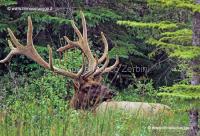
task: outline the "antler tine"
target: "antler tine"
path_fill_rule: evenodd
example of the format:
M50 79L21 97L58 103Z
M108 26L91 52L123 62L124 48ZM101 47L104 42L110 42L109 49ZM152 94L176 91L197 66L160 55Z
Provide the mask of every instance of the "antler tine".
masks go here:
M105 69L102 73L102 74L112 71L119 63L119 58L120 57L116 56L116 60L114 64L112 66L105 68Z
M15 49L15 48L10 40L8 40L8 44L11 50Z
M83 37L87 42L87 29L85 17L82 11L80 11L82 21L83 33Z
M81 15L83 31L83 36L77 27L76 26L74 22L72 20L72 26L74 29L74 30L78 36L79 40L75 42L70 40L69 39L68 37L64 36L64 38L68 43L69 44L65 46L58 49L57 51L61 52L72 48L79 47L85 55L88 61L88 71L86 75L91 75L88 73L92 73L96 70L95 68L98 63L96 65L95 62L96 64L95 60L96 61L90 49L87 39L87 31L85 18L82 11L81 10Z
M58 50L57 48L57 52L61 52L74 48L78 47L79 48L82 50L82 47L77 43L79 42L74 42L70 40L69 39L67 36L64 36L64 38L68 43L68 44L64 46L59 48Z
M51 49L50 45L48 45L49 53L49 66L52 71L54 71L53 65L53 61L52 48Z
M4 63L8 62L12 59L13 55L15 55L19 53L19 52L18 48L22 48L22 46L18 41L16 37L14 35L12 31L8 28L8 32L11 38L11 39L16 47L17 48L15 48L10 40L8 40L8 44L10 49L11 49L11 52L6 56L7 57L2 60L0 60L0 63Z
M98 64L98 59L96 55L95 54L95 58L94 56L95 60L94 69L93 70L89 70L88 72L83 75L83 78L86 78L90 76L96 71Z
M24 46L22 46L14 35L10 28L7 28L10 38L11 36L12 43L9 39L8 42L8 44L11 50L11 52L6 56L7 57L2 60L0 60L0 63L4 63L8 62L12 59L13 55L15 55L21 52L20 51L19 49L20 49ZM13 46L12 41L14 43L15 47Z
M78 35L79 39L82 39L83 38L81 33L77 27L76 26L73 20L71 22L73 28L77 35Z
M101 68L97 69L93 75L94 77L101 74L106 68L107 67L109 63L109 58L107 54L106 59L106 60L104 64Z
M11 39L11 40L17 48L23 47L22 46L14 35L10 28L7 28L9 35Z
M87 58L88 60L88 72L86 72L83 76L84 78L88 77L92 75L94 76L102 74L110 71L115 68L118 64L119 63L119 59L120 58L116 57L116 61L113 66L107 67L109 62L108 53L108 43L106 38L103 32L101 32L101 35L104 47L104 51L102 56L98 59L96 59L98 58L93 56L88 44L87 37L87 30L85 17L82 11L80 13L81 15L83 31L83 37L81 34L79 30L76 26L74 22L72 20L72 26L74 29L74 30L78 36L79 37L79 41L77 42L70 41L67 37L64 37L65 39L68 43L69 44L65 46L58 49L57 51L61 52L69 49L77 47L81 48L81 49ZM97 65L103 62L106 58L106 60L104 64L101 68L97 69Z
M70 40L67 36L64 36L64 38L68 43L70 45L74 47L78 47L82 49L81 45L79 44L77 43L79 42L74 42Z
M101 34L102 40L104 44L103 43L104 47L104 52L100 59L99 58L98 63L102 63L104 61L108 54L108 43L105 37L103 32L101 32Z
M0 63L4 63L9 62L15 53L14 54L14 49L15 49L10 40L8 40L9 48L10 46L11 51L7 56L6 58L0 61Z
M12 31L8 28L8 32L11 39L11 41L8 41L9 46L11 50L11 51L5 59L1 61L0 62L3 63L10 61L13 56L14 55L21 54L27 56L29 58L30 58L42 66L46 68L49 68L49 64L43 60L39 54L37 52L33 45L31 39L32 41L32 22L30 17L28 17L28 23L27 40L27 46L22 46L24 45L20 44L16 37L14 35ZM14 46L12 45L13 42ZM11 42L12 40L12 43Z
M85 69L85 60L83 52L82 54L82 65L81 69L76 73L78 74L76 74L69 72L63 70L55 67L53 65L52 59L53 61L52 52L52 47L51 49L49 45L48 44L49 52L49 64L50 70L51 70L56 73L63 75L69 76L69 74L72 78L76 78L77 79L81 76Z
M32 21L30 16L28 16L28 25L27 38L27 46L33 46L33 41L32 36L33 30Z
M74 45L68 44L64 46L59 48L58 50L57 48L57 52L62 52L69 49L77 47Z
M85 57L83 53L82 54L82 66L78 73L77 74L78 78L84 73L85 69Z
M4 63L8 62L12 59L13 55L12 51L6 56L7 57L2 60L0 60L0 63Z

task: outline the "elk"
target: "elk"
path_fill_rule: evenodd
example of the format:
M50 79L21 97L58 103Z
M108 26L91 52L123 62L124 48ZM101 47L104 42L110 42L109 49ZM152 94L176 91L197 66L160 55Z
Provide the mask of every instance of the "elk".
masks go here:
M22 45L17 39L11 30L8 27L8 32L11 39L12 40L8 40L8 44L11 50L5 59L1 60L0 63L5 63L10 61L14 55L24 55L30 59L31 59L37 63L41 66L57 74L73 79L74 89L74 94L70 102L70 107L77 109L91 109L99 105L101 102L111 100L115 93L106 86L102 85L101 81L102 79L102 75L111 71L118 65L119 61L118 55L116 57L116 61L112 66L108 66L109 62L108 51L108 43L102 31L101 35L104 47L104 51L101 57L98 59L96 55L93 55L90 48L88 43L87 32L86 21L83 12L81 11L82 26L83 32L81 33L73 21L70 22L74 30L78 37L78 41L72 41L65 35L64 38L68 44L64 46L57 49L57 52L61 53L70 49L77 48L81 50L83 60L81 69L76 73L63 69L53 66L53 60L52 49L48 44L49 54L49 62L45 61L38 53L34 46L32 36L33 30L32 21L30 15L28 18L28 22L27 41L26 46ZM102 63L101 67L97 66Z

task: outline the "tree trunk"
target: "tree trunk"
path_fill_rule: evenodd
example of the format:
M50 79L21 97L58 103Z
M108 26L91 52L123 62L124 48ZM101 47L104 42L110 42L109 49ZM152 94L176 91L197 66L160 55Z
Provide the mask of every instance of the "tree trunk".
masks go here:
M195 12L193 18L193 30L192 41L192 45L195 46L200 46L200 24L199 26L200 22L200 12ZM196 59L192 61L193 76L192 77L191 84L194 85L199 85L200 83L200 69L198 67L200 64L200 63L199 59ZM200 4L200 0L197 0L196 3L199 4Z
M191 109L189 112L190 126L189 124L188 136L198 136L198 132L199 128L198 127L198 110L196 109Z
M200 12L195 12L193 16L193 29L192 42L193 46L200 46L200 24L199 26L200 22ZM190 123L188 133L187 135L190 136L195 136L199 135L197 134L199 129L198 126L198 110L194 108L189 111L189 115ZM195 58L197 59L192 60L192 68L193 72L191 82L192 85L199 85L200 83L200 69L198 68L200 64L199 58ZM200 0L196 0L196 4L200 4Z

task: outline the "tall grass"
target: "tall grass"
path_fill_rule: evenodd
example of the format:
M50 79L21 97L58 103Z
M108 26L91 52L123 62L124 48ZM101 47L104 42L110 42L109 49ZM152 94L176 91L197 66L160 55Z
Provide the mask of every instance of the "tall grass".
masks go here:
M138 115L115 110L104 113L95 113L87 111L77 111L69 108L68 102L63 99L63 96L66 95L66 90L65 86L66 82L62 77L57 76L53 76L47 73L46 75L34 80L30 83L25 84L24 86L20 88L14 93L9 94L5 97L4 102L0 105L5 105L4 109L0 109L0 136L177 136L184 135L185 131L183 130L152 130L148 128L152 126L157 127L163 126L178 127L183 127L188 126L188 117L186 112L181 111L175 113L171 115L166 115L162 114L154 116L149 117L145 117ZM129 89L118 95L115 99L119 101L121 100L138 101L142 101L157 102L157 98L148 96L149 100L136 94L134 88L129 88ZM175 110L180 108L181 104L167 99L166 104L170 106ZM71 95L73 91L72 88L67 88L67 95ZM182 104L183 106L188 104Z
M0 136L63 136L167 136L171 135L173 136L184 135L185 131L183 130L152 130L148 127L155 126L159 127L162 126L181 126L187 126L188 122L187 113L175 113L171 115L160 115L149 117L142 117L138 115L134 114L127 113L119 111L111 111L104 113L94 113L80 110L78 111L68 108L66 103L61 104L60 107L54 107L51 105L45 106L45 104L31 103L21 103L15 102L15 108L11 107L6 110L0 112Z

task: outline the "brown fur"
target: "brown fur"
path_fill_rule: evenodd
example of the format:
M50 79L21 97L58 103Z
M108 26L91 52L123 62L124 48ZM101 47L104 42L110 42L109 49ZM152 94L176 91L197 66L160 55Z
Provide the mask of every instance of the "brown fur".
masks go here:
M112 99L113 96L115 96L115 93L107 87L103 85L99 82L92 79L81 79L78 81L74 81L74 85L75 93L72 99L71 98L70 106L76 109L91 109L96 107L100 103L104 101L108 101L108 100Z

